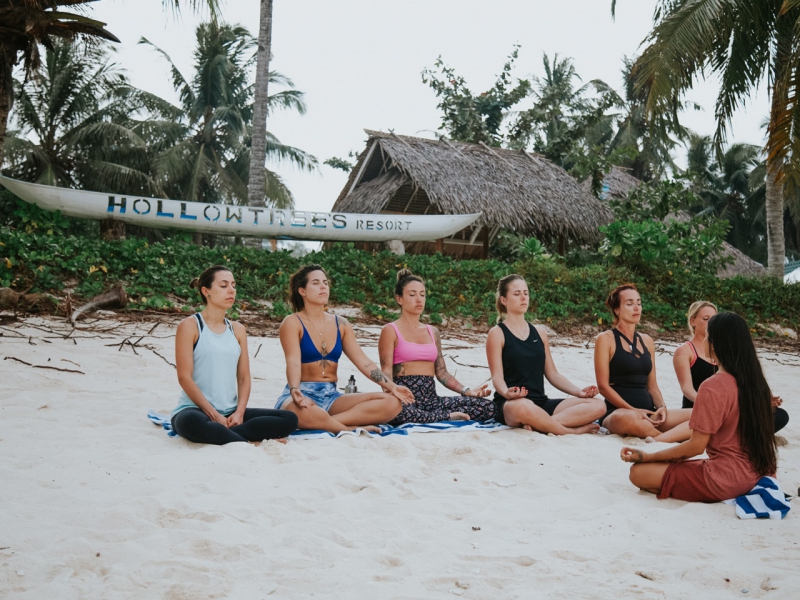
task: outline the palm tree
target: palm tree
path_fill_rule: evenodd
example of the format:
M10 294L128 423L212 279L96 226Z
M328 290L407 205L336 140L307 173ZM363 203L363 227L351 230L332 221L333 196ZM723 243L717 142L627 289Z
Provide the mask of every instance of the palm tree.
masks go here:
M711 137L691 134L688 141L687 168L684 175L688 178L693 193L702 203L693 210L727 220L730 225L726 241L757 260L763 261L766 257L766 230L764 216L766 168L760 147L747 144L734 144L722 152L717 161L714 157L715 149Z
M624 96L620 100L621 113L618 118L617 129L608 149L609 153L619 152L622 159L614 163L629 170L630 174L642 181L651 181L661 178L669 168L674 173L677 169L671 154L677 145L678 141L686 138L688 133L677 120L659 119L657 115L648 115L644 104L645 100L640 91L636 90L630 75L634 62L627 57L623 59ZM633 150L627 157L624 152L625 149Z
M509 130L509 146L513 148L524 148L531 147L568 171L579 180L591 178L593 192L599 193L604 177L618 157L608 149L614 135L614 128L617 117L612 111L623 105L620 96L604 82L596 79L583 84L570 58L559 59L557 54L551 59L545 54L543 58L544 78L532 77L532 88L533 105L530 109L518 112Z
M104 39L119 42L116 36L104 28L106 23L75 13L65 12L61 7L68 7L79 10L93 0L0 0L0 168L3 163L3 149L6 136L8 117L14 103L13 68L22 60L25 79L37 72L42 63L39 45L52 50L55 39L62 38L72 40L79 36L92 40ZM207 7L214 19L219 11L219 0L187 0L192 9L196 10L201 6ZM170 5L177 12L180 7L180 0L161 0L165 6Z
M785 176L796 179L800 176L800 156L795 151L800 141L797 130L800 120L800 111L797 100L800 95L800 80L796 77L800 64L800 0L730 0L724 3L713 0L658 0L654 17L654 28L647 38L647 46L635 63L631 74L636 92L642 94L647 115L676 118L680 95L692 86L697 77L714 74L720 79L720 86L715 109L717 127L714 136L715 145L722 146L733 114L766 76L771 100L767 145L766 217L769 273L776 277L782 277L785 254L783 218ZM612 14L616 3L612 2Z
M272 12L272 0L261 0L260 21L256 67L251 152L249 170L248 194L249 204L256 206L264 206L266 197L270 197L265 188L265 170L267 135L267 119L269 100L268 92L269 74L269 64L271 57Z
M126 193L158 194L156 182L148 173L147 145L144 139L133 130L130 114L141 107L141 103L135 101L139 93L129 86L124 75L111 60L105 46L100 44L78 45L66 40L54 40L52 47L46 54L37 77L17 85L17 102L10 119L16 130L10 130L5 145L6 157L9 163L8 172L12 177L47 185Z
M196 32L197 46L194 52L195 75L189 80L182 75L166 53L143 38L140 43L149 44L169 62L174 87L180 97L180 106L173 107L175 116L165 115L163 119L149 123L151 143L158 148L153 164L157 179L170 196L188 200L242 204L247 203L253 112L253 89L248 70L252 64L255 41L245 28L213 22L199 25ZM274 160L290 162L303 169L316 169L317 159L299 149L282 144L275 136L267 133L266 154ZM262 167L271 203L289 207L293 205L292 194L277 175ZM301 91L289 89L269 97L269 108L292 108L302 113L306 110ZM278 73L270 73L270 81L292 87L292 81Z

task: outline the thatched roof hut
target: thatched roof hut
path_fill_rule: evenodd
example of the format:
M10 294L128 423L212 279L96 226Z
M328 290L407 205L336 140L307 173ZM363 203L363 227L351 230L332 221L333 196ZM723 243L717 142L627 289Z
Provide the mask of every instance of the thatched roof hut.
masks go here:
M611 213L604 204L585 191L567 172L540 155L442 139L436 140L365 130L369 139L334 206L333 211L385 214L457 214L481 212L481 216L474 225L448 238L429 243L408 243L406 251L427 254L435 249L450 255L464 258L485 255L492 240L500 230L508 230L562 245L569 239L581 243L599 240L598 227L611 221Z
M622 168L615 166L603 177L602 189L599 197L603 200L607 200L612 198L620 200L626 198L628 193L643 183ZM582 187L587 193L591 193L591 177L582 182Z

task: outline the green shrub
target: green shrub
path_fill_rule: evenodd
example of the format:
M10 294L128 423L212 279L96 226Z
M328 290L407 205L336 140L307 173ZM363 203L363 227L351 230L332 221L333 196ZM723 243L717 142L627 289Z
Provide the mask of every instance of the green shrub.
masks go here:
M438 323L456 317L477 324L495 323L494 292L499 278L515 271L528 279L531 293L531 316L556 326L591 323L606 325L611 317L603 303L610 289L628 280L637 284L643 295L645 319L668 330L683 328L687 306L697 299L708 299L724 309L737 311L751 323L779 323L800 329L800 285L784 286L780 281L739 278L723 280L687 269L661 270L646 274L623 264L568 267L564 260L532 256L511 264L496 260L457 260L439 255L428 256L408 255L399 257L388 252L370 253L354 249L354 244L335 244L332 248L297 259L287 251L271 252L239 246L213 248L197 246L175 236L153 244L141 239L105 241L93 236L66 234L57 226L45 227L0 227L0 286L59 293L68 282L78 296L89 298L121 281L131 297L131 308L190 311L200 308L199 296L187 286L207 265L228 264L238 280L238 312L243 304L273 319L281 319L291 312L287 293L289 277L300 265L317 262L326 267L332 282L332 304L360 304L366 314L385 320L394 319L398 311L392 294L397 270L406 266L426 280L428 289L427 312L431 322ZM270 308L253 301L270 301Z

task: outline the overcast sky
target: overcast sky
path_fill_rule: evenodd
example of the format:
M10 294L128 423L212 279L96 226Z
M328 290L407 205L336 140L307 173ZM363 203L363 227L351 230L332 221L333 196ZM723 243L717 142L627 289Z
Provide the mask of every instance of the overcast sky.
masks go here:
M574 0L568 3L550 0L336 0L274 0L272 67L293 79L298 89L305 92L309 111L303 116L281 111L271 116L267 127L284 143L296 146L316 156L320 161L363 149L366 137L363 128L393 130L399 134L432 137L440 122L433 91L421 82L420 72L432 66L439 55L465 77L473 92L490 88L515 43L521 46L515 76L542 75L542 52L573 58L576 69L585 81L598 78L621 90L622 57L635 55L651 26L654 0L618 0L616 21L611 19L610 0ZM152 49L136 44L142 35L166 51L187 78L191 73L195 26L203 19L186 10L177 18L162 8L162 0L105 0L94 4L90 16L109 23L107 28L120 38L118 61L135 85L175 101L166 64ZM298 172L288 165L268 165L285 179L295 196L299 210L329 210L345 182L347 175L322 164L318 173ZM764 88L735 119L731 140L759 144L763 141L762 124L769 110ZM684 123L700 134L713 134L714 82L707 82L688 92L687 98L702 105L705 110L684 115ZM259 0L222 0L224 21L245 26L258 36Z

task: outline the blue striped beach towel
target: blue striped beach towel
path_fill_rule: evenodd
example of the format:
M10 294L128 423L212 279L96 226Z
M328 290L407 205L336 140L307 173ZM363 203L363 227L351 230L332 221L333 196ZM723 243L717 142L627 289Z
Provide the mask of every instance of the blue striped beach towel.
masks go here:
M426 424L415 424L411 423L393 427L382 425L380 433L374 433L359 429L334 434L326 431L316 430L297 430L289 436L295 439L312 439L335 438L347 436L355 436L363 434L373 437L383 437L391 435L408 435L412 433L435 432L470 431L497 431L511 428L493 421L486 422L468 421L448 421ZM179 437L172 429L169 415L163 415L151 409L147 413L148 419L156 425L161 426L170 437Z
M769 477L762 477L751 491L728 502L735 503L737 516L741 519L754 519L758 518L783 519L791 509L785 495L781 490L776 479Z

